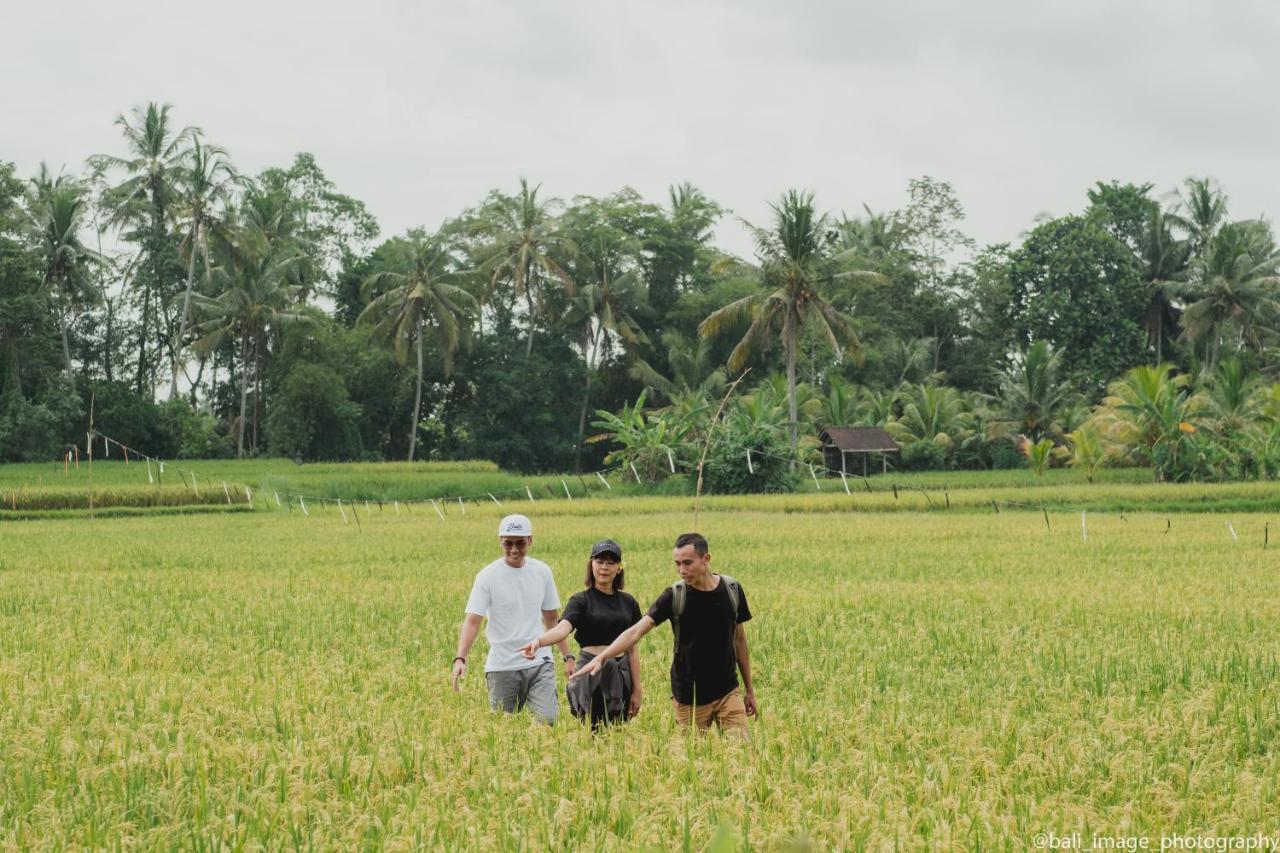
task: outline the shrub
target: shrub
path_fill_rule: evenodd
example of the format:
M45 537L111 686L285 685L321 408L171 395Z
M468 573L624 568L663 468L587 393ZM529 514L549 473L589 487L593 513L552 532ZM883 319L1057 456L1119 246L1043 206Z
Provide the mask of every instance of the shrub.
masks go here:
M947 449L932 440L925 439L916 441L903 446L901 453L901 468L905 471L944 470L947 466Z
M360 427L362 408L351 401L339 376L328 368L299 362L281 384L267 418L267 444L273 453L289 456L299 453L306 459L343 460L358 458L361 452Z
M727 431L719 433L707 458L703 473L703 492L717 494L778 493L795 491L795 478L789 470L790 451L787 441L774 431L761 427L757 427L744 431ZM752 452L751 471L747 464L748 449Z

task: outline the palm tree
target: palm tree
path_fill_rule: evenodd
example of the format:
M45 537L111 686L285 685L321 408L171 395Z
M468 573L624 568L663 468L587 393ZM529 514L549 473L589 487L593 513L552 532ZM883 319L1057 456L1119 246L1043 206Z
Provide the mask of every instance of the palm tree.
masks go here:
M585 432L593 375L600 367L611 332L619 338L625 348L632 350L650 343L647 335L629 312L628 304L635 301L631 293L641 288L640 280L633 270L611 280L612 260L601 245L601 252L604 256L591 265L600 273L599 281L580 287L572 297L565 322L581 329L581 344L586 370L584 396L580 412L579 435L575 471L580 471Z
M142 324L139 337L139 353L136 383L139 394L143 391L150 371L150 383L155 384L155 366L148 366L147 345L153 313L158 315L165 296L164 250L168 240L167 225L176 194L177 176L187 152L187 146L200 131L192 126L174 132L170 122L171 105L151 102L144 107L135 107L131 119L120 114L115 123L121 127L128 151L128 156L97 155L89 159L91 164L98 171L121 170L127 175L124 180L104 193L103 203L110 211L110 223L118 228L127 226L144 233L143 249L150 275L143 278Z
M833 348L839 353L843 344L860 353L860 347L850 320L822 297L818 287L836 275L827 253L829 236L827 217L815 214L813 194L791 190L772 206L776 222L772 230L753 228L764 282L771 290L739 299L713 312L699 326L699 335L710 337L746 318L752 320L747 331L731 353L727 366L731 373L740 372L753 352L769 347L780 337L784 350L790 424L790 442L793 453L798 452L798 419L796 395L797 342L806 323L814 323L825 335Z
M902 413L898 419L886 425L886 430L905 443L917 441L931 441L949 450L959 444L971 429L970 418L972 406L957 389L946 386L918 384L904 388L901 395Z
M1187 233L1192 255L1196 257L1202 255L1221 226L1227 221L1227 196L1211 178L1187 178L1177 197L1176 211L1168 215L1169 222Z
M201 336L192 347L207 358L227 338L238 338L240 344L241 382L240 408L237 435L237 457L243 457L248 395L251 381L255 389L254 440L251 450L256 451L258 413L263 365L268 353L269 335L285 325L309 323L313 317L299 304L302 288L297 279L297 266L303 256L296 246L273 235L265 226L280 225L279 217L261 218L262 209L249 209L239 222L234 222L214 244L213 285L220 291L215 298L193 293L197 309L204 318L195 328Z
M1058 443L1064 440L1064 431L1058 415L1072 396L1068 385L1061 376L1061 355L1050 348L1046 341L1040 340L1032 344L1016 361L1014 365L1001 373L999 378L1000 398L1007 425L1034 442L1047 437Z
M216 146L203 144L198 134L192 134L191 147L176 176L178 191L174 206L184 226L184 237L180 250L187 256L188 266L178 334L172 348L170 401L176 397L179 362L187 331L197 254L202 258L207 283L210 274L208 233L217 216L217 208L230 202L233 188L239 179L224 150Z
M494 193L482 208L474 232L486 241L479 251L481 268L489 274L489 296L501 281L509 282L516 295L525 299L529 325L526 358L531 354L536 320L543 312L541 293L544 279L557 279L571 295L576 289L574 283L554 257L555 253L572 254L573 244L559 234L554 213L558 206L557 201L539 202L537 195L540 185L530 188L526 179L521 177L519 193L514 197Z
M44 266L43 284L50 292L58 311L65 374L68 381L73 379L69 335L69 320L82 306L98 302L101 296L88 272L89 265L106 260L99 253L88 248L81 242L79 233L88 209L84 187L60 175L55 180L42 163L38 176L33 179L28 204L30 228L38 243Z
M1174 376L1172 364L1135 367L1108 387L1108 393L1095 413L1092 423L1109 440L1148 462L1154 462L1158 454L1164 454L1175 460L1185 436L1194 434L1197 428L1195 422L1206 405L1202 394L1191 394L1188 389L1189 378L1186 374Z
M713 361L713 343L705 338L690 339L675 330L666 330L660 339L666 351L670 376L664 376L646 360L638 357L630 368L630 375L648 388L661 394L674 404L678 401L693 399L702 401L723 391L728 383L724 370Z
M1171 296L1176 290L1175 283L1185 270L1192 250L1190 241L1177 239L1172 232L1172 217L1157 210L1148 221L1140 237L1139 260L1147 286L1147 305L1143 313L1143 325L1151 342L1156 346L1156 362L1164 362L1166 329L1177 327L1179 313Z
M871 263L881 263L904 244L905 236L901 232L901 221L893 214L877 214L864 204L865 218L851 218L844 215L836 225L835 251L840 254L859 257Z
M937 384L944 375L933 370L937 350L936 339L929 337L907 339L891 333L876 348L879 359L879 372L887 387L894 388L913 382L922 382L928 384Z
M857 409L857 419L862 425L883 426L892 420L896 409L899 403L899 390L895 389L883 391L865 387L860 394Z
M410 232L402 269L382 271L369 276L362 285L367 296L374 296L361 314L358 323L374 323L374 335L393 341L397 360L404 365L410 345L414 348L416 359L416 384L413 417L409 439L408 461L414 461L420 413L424 371L424 338L431 338L441 356L445 377L452 373L454 355L463 344L472 312L478 312L478 302L471 294L453 282L458 278L451 255L440 239L419 232Z
M1228 436L1244 431L1256 418L1259 408L1259 402L1255 392L1258 382L1240 357L1231 357L1222 360L1218 365L1208 389L1206 403L1209 411L1219 431Z
M1184 338L1193 344L1204 343L1207 357L1206 366L1210 374L1215 370L1223 344L1229 337L1258 351L1263 349L1262 334L1274 332L1272 325L1280 312L1280 253L1266 223L1256 220L1229 223L1221 227L1209 242L1203 254L1193 259L1188 275L1189 281L1179 291L1190 300L1183 314Z

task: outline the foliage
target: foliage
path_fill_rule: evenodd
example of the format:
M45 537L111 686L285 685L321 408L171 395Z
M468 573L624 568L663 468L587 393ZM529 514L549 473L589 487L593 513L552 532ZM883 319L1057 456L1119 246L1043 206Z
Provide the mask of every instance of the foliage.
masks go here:
M1090 219L1068 216L1039 225L1011 255L1009 272L1015 335L1024 346L1042 339L1061 353L1063 372L1076 377L1080 391L1099 391L1105 380L1145 361L1147 343L1138 319L1145 305L1145 291L1136 262L1125 246Z
M1186 479L1192 471L1201 470L1205 462L1207 449L1203 439L1196 439L1197 421L1204 406L1204 397L1188 390L1188 375L1174 375L1171 365L1135 367L1108 388L1108 394L1095 414L1094 421L1104 436L1153 467L1158 479L1175 480Z
M578 412L564 402L564 389L579 387L583 369L566 342L539 337L531 349L519 347L514 336L503 337L493 336L477 340L473 352L458 359L451 390L441 402L438 415L457 436L457 457L490 459L505 469L525 472L570 470L573 465Z
M1275 339L1280 318L1280 254L1268 225L1260 221L1244 221L1225 224L1209 238L1203 254L1193 259L1188 272L1188 282L1179 292L1188 302L1182 317L1184 339L1203 351L1209 372L1214 371L1224 347L1229 351L1244 347L1260 353L1264 340Z
M590 441L608 441L617 446L604 458L607 465L620 467L624 472L634 469L642 482L661 481L687 463L692 452L687 443L697 417L702 414L701 410L686 412L646 412L644 408L646 392L641 392L634 405L624 406L618 415L602 410L596 410L597 419L591 425L604 431L592 437Z
M1091 426L1084 426L1068 434L1071 450L1070 464L1085 471L1088 482L1092 483L1099 469L1105 463L1106 453L1101 436L1096 428Z
M1046 341L1036 341L1024 352L1019 354L1012 365L1000 374L999 397L1005 418L1006 430L1027 436L1035 442L1046 437L1060 441L1064 431L1059 415L1071 398L1069 386L1060 376L1061 356L1052 350Z
M745 419L736 418L727 420L723 427L716 432L703 469L703 488L709 494L781 493L795 491L796 476L790 470L791 453L783 431L772 429L767 425ZM751 457L751 466L747 464L748 452Z
M711 313L698 328L701 336L714 337L733 324L750 317L751 324L731 354L727 364L730 374L740 373L755 350L768 348L779 338L784 350L792 453L798 448L798 411L796 395L796 363L799 334L810 323L824 335L837 354L845 344L856 354L860 346L850 320L822 297L821 284L837 274L830 264L828 218L817 214L811 194L791 190L772 206L775 220L772 230L754 228L761 279L766 291L742 298Z
M326 368L308 364L297 364L281 384L267 419L266 428L267 448L274 454L288 456L298 455L307 460L347 460L361 457L360 428L362 409L348 397L341 377Z
M900 457L900 463L903 471L918 471L941 470L948 468L948 448L933 440L927 439L912 442L903 446Z
M1051 439L1045 438L1034 442L1028 441L1024 443L1024 450L1030 469L1038 476L1042 476L1049 465L1054 444Z

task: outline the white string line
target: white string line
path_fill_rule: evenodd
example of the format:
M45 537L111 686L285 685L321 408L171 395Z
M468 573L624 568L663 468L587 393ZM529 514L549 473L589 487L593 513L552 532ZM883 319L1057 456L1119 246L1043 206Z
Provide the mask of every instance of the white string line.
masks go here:
M381 509L384 503L393 502L402 504L425 505L429 503L436 507L437 513L443 515L435 502L460 501L481 502L484 498L494 499L495 495L509 496L523 493L532 500L532 493L528 484L509 489L475 494L415 499L392 499L332 497L301 492L272 492L288 499L310 499L315 502L340 504L343 500L349 504L358 501L376 501ZM753 448L747 448L748 466L752 455L788 462L797 461L809 466L811 475L820 470L827 474L862 481L870 493L886 493L891 490L896 495L899 490L921 492L933 507L932 499L926 489L922 487L890 482L887 489L875 490L870 489L871 477L832 468L820 463L804 462L789 455L778 454ZM140 459L161 463L160 459L128 446L95 429L87 437L89 441L100 436L104 441L104 447L113 444ZM629 468L639 483L643 483L632 462L609 467L590 472L585 476L597 476L610 491L612 487L606 479L606 474L621 473L624 479ZM1046 504L1015 501L1004 499L989 501L993 507L998 505L1017 508L1047 510ZM680 467L691 474L698 466L676 463L669 449L665 454L671 468ZM172 468L183 474L189 474L194 478L197 472L170 463ZM1064 511L1075 511L1082 508L1078 506L1055 504L1055 508ZM714 448L731 440L726 437L712 443ZM554 497L555 491L550 485L544 484ZM945 496L949 491L946 485L940 487ZM212 483L213 479L206 475L206 482ZM568 487L562 478L561 481L568 493ZM590 496L590 489L585 490ZM253 505L250 498L249 505Z

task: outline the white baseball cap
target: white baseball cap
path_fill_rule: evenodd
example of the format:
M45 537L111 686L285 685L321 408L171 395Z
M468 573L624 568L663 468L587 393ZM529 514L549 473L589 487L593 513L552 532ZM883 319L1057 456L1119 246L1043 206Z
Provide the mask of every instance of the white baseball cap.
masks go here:
M532 523L528 517L520 514L512 514L504 517L501 521L498 530L498 536L516 536L531 537L533 533Z

